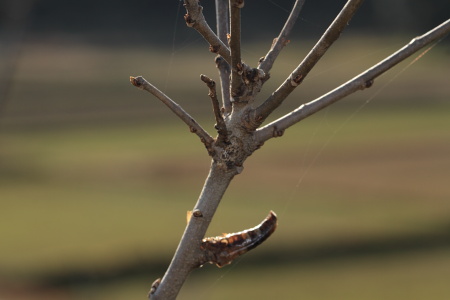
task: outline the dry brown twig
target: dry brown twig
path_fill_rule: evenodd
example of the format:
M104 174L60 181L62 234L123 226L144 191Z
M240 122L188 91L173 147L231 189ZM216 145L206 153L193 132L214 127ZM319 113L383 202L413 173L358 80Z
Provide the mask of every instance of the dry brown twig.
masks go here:
M206 22L198 0L183 0L187 13L185 17L186 23L198 31L210 45L210 50L218 55L216 61L221 81L222 109L217 95L215 82L203 74L200 79L206 83L213 106L218 136L213 138L188 114L179 105L140 76L130 78L132 84L151 93L164 103L200 137L212 159L210 171L171 263L163 278L155 281L149 294L149 299L175 299L190 272L204 263L210 261L220 265L227 264L237 256L223 254L228 251L242 255L247 250L239 247L239 242L243 245L249 244L257 246L269 236L261 237L265 232L270 234L276 229L276 216L269 217L270 222L262 222L266 230L255 228L250 231L243 231L233 236L205 238L205 233L226 190L233 177L243 171L243 162L268 139L282 135L284 130L333 103L355 92L372 86L374 79L422 48L442 38L450 32L450 19L421 36L416 38L389 57L339 87L316 99L303 105L281 118L261 128L262 123L304 79L329 48L338 38L363 1L359 0L349 0L333 22L306 57L277 90L260 105L254 108L253 103L262 86L269 78L269 73L276 59L288 40L288 36L298 16L304 1L297 0L280 34L265 57L261 59L257 68L252 68L242 62L240 48L240 11L244 6L243 0L216 0L217 22L218 35L214 33ZM229 46L225 45L228 36Z

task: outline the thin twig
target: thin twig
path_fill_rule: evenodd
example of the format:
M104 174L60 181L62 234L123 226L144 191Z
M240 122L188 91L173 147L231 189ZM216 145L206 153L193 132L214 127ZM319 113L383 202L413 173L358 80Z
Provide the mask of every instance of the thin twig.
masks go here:
M230 41L231 63L231 97L233 102L239 102L239 97L242 96L243 92L244 85L242 77L243 71L243 67L241 59L241 9L244 5L244 0L230 0Z
M227 128L224 120L220 110L219 102L217 98L217 95L214 81L205 75L202 74L200 77L203 82L205 82L209 89L209 91L208 95L212 101L213 109L216 121L216 125L215 127L217 130L221 139L224 140L227 138Z
M220 75L221 93L224 111L225 114L230 114L232 109L230 97L230 72L231 74L230 65L219 54L215 61ZM223 43L227 43L227 36L229 33L229 4L228 0L216 0L216 12L217 34L219 38Z
M278 107L295 88L303 81L306 76L325 53L330 46L338 39L341 33L362 3L364 0L349 0L335 19L317 43L300 64L290 75L280 87L263 103L256 109L255 116L255 123L260 124Z
M269 51L266 55L261 61L258 67L264 71L267 77L273 65L278 56L282 50L289 42L288 38L297 19L305 1L306 0L296 0L296 1L287 20L283 28L277 38L275 38L273 43Z
M184 0L184 5L186 9L187 13L184 17L186 22L187 26L192 27L199 32L210 45L210 52L216 53L220 55L229 63L231 63L231 56L230 51L226 45L222 41L213 31L209 26L205 19L202 11L203 7L200 5L198 0Z
M166 105L170 109L183 121L189 126L191 132L195 133L205 145L209 152L210 151L214 140L182 107L158 89L143 78L144 77L139 76L137 77L130 77L130 81L132 84L140 89L147 91L153 95Z
M362 90L371 86L376 78L400 62L404 60L422 48L442 38L446 35L450 33L450 19L423 35L415 38L413 40L393 54L364 72L335 89L324 95L308 103L302 105L290 113L267 125L261 128L256 131L258 141L261 143L273 137L279 136L283 134L284 130L311 115L347 96L359 90Z

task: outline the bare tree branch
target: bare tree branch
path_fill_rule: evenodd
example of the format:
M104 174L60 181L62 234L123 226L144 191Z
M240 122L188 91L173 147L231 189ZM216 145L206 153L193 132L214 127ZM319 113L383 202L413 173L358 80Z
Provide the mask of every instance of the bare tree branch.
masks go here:
M179 105L166 95L154 86L147 81L143 77L140 76L136 77L130 77L130 81L132 84L140 89L147 91L156 97L168 107L183 121L189 126L191 132L195 133L205 145L209 153L211 153L214 140L189 114Z
M227 40L227 35L229 32L229 0L216 0L216 18L217 34L220 40L225 43Z
M222 140L226 140L227 138L227 128L219 107L219 102L217 98L217 95L214 81L205 75L202 74L200 78L204 82L205 82L209 89L209 91L208 95L211 99L216 122L215 128L216 128L219 134L219 138Z
M263 103L256 109L255 115L256 119L255 122L261 124L286 98L303 80L328 49L339 37L341 33L362 3L364 0L349 0L335 19L317 43L300 64L290 75L280 87Z
M191 271L204 263L204 254L201 248L202 240L224 193L232 179L237 173L233 170L226 170L213 163L206 181L197 203L194 209L193 217L191 217L178 247L170 265L160 283L149 295L149 299L154 300L170 300L175 299L184 282Z
M230 93L230 73L231 75L230 65L224 60L222 56L218 55L215 59L216 67L218 68L220 77L222 99L224 111L225 114L230 114L232 110L231 98Z
M198 31L210 45L210 52L216 53L220 55L229 63L231 63L230 51L228 48L211 29L205 19L202 11L203 7L200 5L198 0L184 0L184 5L186 9L187 13L184 17L186 22L187 26L192 27Z
M289 42L288 38L297 19L305 1L306 0L296 0L296 1L286 22L278 37L274 39L274 41L269 51L266 55L260 62L258 68L262 69L265 72L266 76L269 76L269 72L278 56L282 50Z
M230 0L230 40L231 64L231 98L233 102L240 102L239 99L243 94L244 84L242 76L244 69L241 59L241 9L244 5L244 0Z
M413 40L393 54L364 72L335 89L324 95L308 103L302 105L290 113L275 121L257 130L256 134L259 141L263 142L273 137L279 136L283 134L284 130L311 115L347 96L359 90L362 90L371 86L376 78L400 62L404 60L422 48L442 38L450 33L450 19L423 35L415 38Z
M231 105L230 94L230 74L231 72L229 64L218 54L215 61L220 75L221 91L224 113L230 114L232 109ZM229 33L229 4L228 0L216 0L216 12L217 34L219 38L223 43L227 43L227 36Z

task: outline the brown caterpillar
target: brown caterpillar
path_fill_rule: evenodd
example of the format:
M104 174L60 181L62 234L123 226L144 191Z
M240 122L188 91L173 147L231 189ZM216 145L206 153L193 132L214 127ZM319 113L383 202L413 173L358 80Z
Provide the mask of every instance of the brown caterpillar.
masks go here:
M240 232L228 234L220 236L205 238L202 240L201 249L204 250L205 258L205 262L214 263L219 267L222 267L232 262L233 260L261 244L274 232L277 226L277 215L272 211L270 211L269 215L258 225L252 228Z

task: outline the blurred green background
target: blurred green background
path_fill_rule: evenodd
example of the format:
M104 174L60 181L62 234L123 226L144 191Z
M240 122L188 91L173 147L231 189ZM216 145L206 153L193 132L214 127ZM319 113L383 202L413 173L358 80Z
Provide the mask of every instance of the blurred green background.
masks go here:
M129 76L141 75L175 99L212 134L214 120L206 88L199 78L202 73L218 80L214 62L205 42L183 23L184 10L179 1L136 1L131 4L118 1L62 3L51 0L3 3L1 16L0 149L0 299L145 299L152 281L164 274L186 224L186 212L194 206L211 163L199 139L155 98L129 85ZM236 177L224 198L208 233L212 236L254 227L273 209L279 216L279 228L266 243L223 269L208 265L192 273L181 293L179 299L445 299L450 297L450 176L450 51L447 37L417 61L419 53L376 80L373 88L357 93L290 128L282 138L270 140L246 162L244 172ZM375 1L368 1L346 32L271 120L341 84L441 22L446 1L430 1L426 16L416 22L417 7L408 1L398 3L396 23ZM302 59L344 3L337 1L319 16L313 4L305 6L294 37L280 57L258 100L263 101ZM244 10L244 60L252 66L266 53L293 1L266 1L249 1ZM256 6L262 16L275 18L261 27L249 26ZM206 1L205 14L210 17L215 8Z

